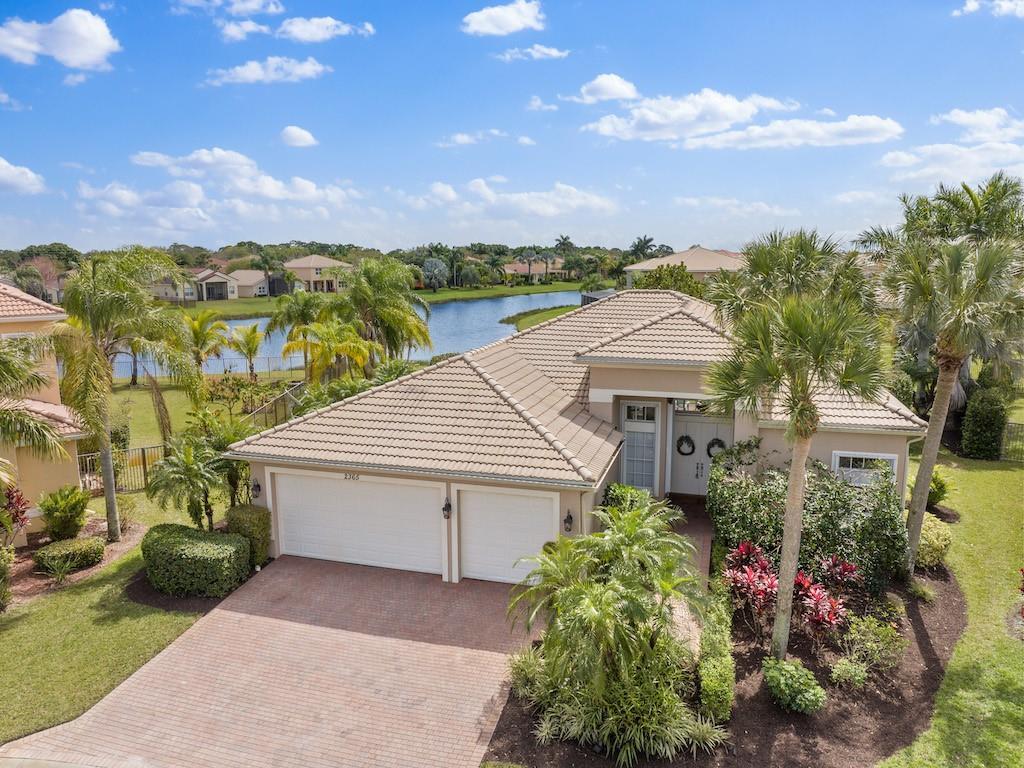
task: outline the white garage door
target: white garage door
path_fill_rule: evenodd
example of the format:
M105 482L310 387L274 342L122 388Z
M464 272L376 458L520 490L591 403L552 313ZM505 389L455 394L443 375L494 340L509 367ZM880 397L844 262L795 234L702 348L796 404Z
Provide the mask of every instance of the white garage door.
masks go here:
M557 497L550 494L531 494L509 493L487 490L460 490L459 495L459 543L460 571L462 577L505 582L518 582L532 570L532 562L516 563L519 558L536 555L545 543L557 537Z
M442 570L442 554L444 486L440 484L401 483L363 477L357 480L346 480L324 475L275 474L276 500L282 553L375 566L440 574Z

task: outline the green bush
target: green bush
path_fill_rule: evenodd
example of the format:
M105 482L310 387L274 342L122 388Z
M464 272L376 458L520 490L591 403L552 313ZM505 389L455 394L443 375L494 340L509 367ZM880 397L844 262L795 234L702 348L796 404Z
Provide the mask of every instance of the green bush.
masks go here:
M13 546L6 546L0 545L0 612L3 612L9 605L12 599L12 594L10 588L10 571L14 561L15 554Z
M997 375L995 367L991 362L985 362L982 367L977 377L977 385L984 389L993 389L999 393L1006 403L1012 402L1016 396L1016 389L1012 372L1008 366L1003 366Z
M59 573L62 569L75 570L96 565L102 561L106 542L100 537L87 537L82 538L59 540L40 548L33 553L33 559L36 565L43 571L50 574Z
M809 714L821 709L826 700L826 693L818 683L811 671L805 668L799 660L779 660L769 657L763 663L764 680L772 697L781 708L787 711Z
M807 472L800 556L800 568L816 575L823 559L835 555L855 564L863 577L866 588L876 594L881 593L891 579L903 573L908 543L900 495L887 466L873 484L862 487L852 486L819 463ZM707 509L714 526L715 538L731 550L744 540L756 543L777 566L780 551L788 480L786 472L773 468L751 475L745 462L734 461L734 454L714 461L709 475Z
M227 594L242 583L249 574L249 541L242 535L202 531L185 525L165 523L152 527L143 538L141 548L150 582L157 590L176 596L201 596L220 597Z
M78 536L85 524L88 503L92 497L87 491L69 484L43 496L39 503L43 518L45 531L53 541L72 539Z
M665 289L678 291L697 298L702 298L704 294L704 286L695 279L688 271L684 263L676 265L662 265L649 272L636 275L633 281L633 287L639 289Z
M122 494L116 494L119 522L119 526L121 534L127 533L138 521L139 516L137 499L134 495Z
M936 468L933 472L929 488L927 500L927 505L933 507L939 504L947 498L950 490L950 483Z
M952 542L951 526L926 511L924 517L918 551L915 560L915 565L922 568L933 568L941 565L944 561Z
M719 723L729 720L734 699L735 677L735 663L732 653L731 633L733 608L728 589L721 579L716 579L712 584L710 598L704 614L704 623L701 635L697 671L701 712Z
M249 541L250 549L250 568L263 565L269 557L269 552L271 533L271 516L269 510L263 507L252 505L240 505L228 509L226 513L227 529L228 533L243 535Z
M912 409L915 405L914 400L916 391L916 387L912 378L904 371L895 368L891 375L889 384L889 388L893 395L904 405Z
M963 422L961 440L961 453L966 457L991 460L998 460L1001 454L1003 438L1007 422L1007 410L1005 402L1000 392L994 389L979 389L970 397Z
M860 688L865 685L868 675L868 669L863 663L849 657L844 656L832 665L830 676L832 682L839 687Z
M618 483L612 483L606 487L602 503L603 507L613 507L621 509L634 509L651 503L652 498L649 491L629 485Z
M850 619L847 633L841 638L841 644L848 658L861 664L869 671L887 672L898 666L908 643L898 630L890 624L885 623L873 616L855 616Z

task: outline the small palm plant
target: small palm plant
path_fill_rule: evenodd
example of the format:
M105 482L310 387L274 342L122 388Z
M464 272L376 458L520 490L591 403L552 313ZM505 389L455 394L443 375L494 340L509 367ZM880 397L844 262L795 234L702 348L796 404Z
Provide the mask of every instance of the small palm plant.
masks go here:
M250 381L256 384L257 378L255 367L255 362L264 339L264 334L256 324L235 327L232 331L232 335L227 339L226 344L229 348L236 352L246 360Z
M228 329L227 323L219 319L219 314L216 310L204 309L194 316L184 315L185 337L189 350L200 372L207 358L218 356L226 342L224 335Z
M324 314L325 304L323 294L300 291L294 293L280 296L277 300L276 308L266 328L268 334L278 330L286 330L288 342L306 341L306 329ZM309 349L303 345L302 350L304 371L307 382L310 378L309 363Z
M179 439L171 444L165 457L151 468L146 492L148 497L155 500L165 509L170 507L185 510L192 522L201 530L204 516L209 530L213 531L213 510L210 497L213 491L223 488L224 482L219 471L219 457L204 441L193 436Z
M338 361L342 361L346 369L353 365L356 370L364 368L373 355L381 355L384 351L380 344L364 339L357 329L356 323L343 323L337 320L314 322L304 328L301 335L305 338L287 342L282 349L282 354L286 356L295 352L301 347L309 351L310 359L310 381L321 381L324 377Z

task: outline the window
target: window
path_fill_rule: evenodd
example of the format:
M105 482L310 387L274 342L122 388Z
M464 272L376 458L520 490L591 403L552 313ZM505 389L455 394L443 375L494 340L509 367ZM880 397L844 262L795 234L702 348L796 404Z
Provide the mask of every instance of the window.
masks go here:
M322 269L320 268L315 268L315 276L319 277L322 273Z
M626 405L626 421L651 422L656 422L656 407L652 405Z
M852 485L862 486L870 484L876 479L884 464L888 464L895 474L897 457L892 454L880 454L856 452L843 452L835 451L833 455L833 471Z
M650 490L653 494L657 472L657 405L642 403L628 403L623 405L623 429L625 441L622 463L622 481L626 484Z

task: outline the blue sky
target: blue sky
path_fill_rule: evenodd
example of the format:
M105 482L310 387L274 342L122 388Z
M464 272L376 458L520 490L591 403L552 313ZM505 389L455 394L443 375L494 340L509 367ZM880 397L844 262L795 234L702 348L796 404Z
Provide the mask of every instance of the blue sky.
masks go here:
M870 224L895 221L897 193L928 191L941 181L977 180L1000 168L1024 174L1024 0L941 0L857 3L554 0L391 2L320 0L115 0L73 3L0 0L0 249L60 239L82 249L180 241L214 247L244 239L355 242L387 249L431 241L548 242L565 232L578 243L624 246L640 233L675 246L737 247L768 228L808 226L846 239Z

